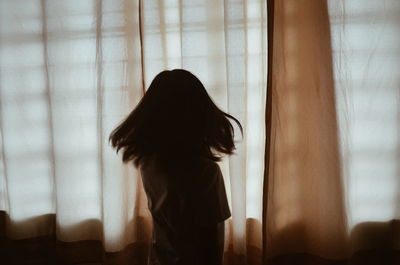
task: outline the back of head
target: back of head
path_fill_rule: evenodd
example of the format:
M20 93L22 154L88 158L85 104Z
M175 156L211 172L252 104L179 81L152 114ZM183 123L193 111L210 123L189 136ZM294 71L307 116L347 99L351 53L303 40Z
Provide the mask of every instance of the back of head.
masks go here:
M219 154L231 154L235 148L233 139L234 129L229 119L235 120L242 131L240 123L235 118L219 109L213 102L200 80L190 72L180 69L169 71L163 71L156 76L142 99L134 110L128 116L110 135L110 141L117 151L123 150L123 162L133 160L136 166L140 165L140 160L155 154L171 157L203 156L218 162L220 158Z

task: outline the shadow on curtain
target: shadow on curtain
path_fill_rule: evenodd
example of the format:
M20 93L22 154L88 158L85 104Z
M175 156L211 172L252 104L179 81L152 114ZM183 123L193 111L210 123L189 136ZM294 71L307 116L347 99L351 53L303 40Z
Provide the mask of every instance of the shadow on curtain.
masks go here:
M97 240L83 240L71 242L65 242L56 238L56 218L55 214L48 214L25 220L16 224L17 226L28 228L33 224L38 227L35 228L47 235L32 238L16 240L12 240L6 237L6 223L10 221L7 212L0 211L0 261L4 264L39 264L43 265L47 264L51 265L58 264L81 264L85 263L108 264L125 264L140 265L147 264L148 246L148 231L151 229L147 220L139 217L134 219L130 224L137 232L137 241L126 246L123 250L115 252L106 252L101 241ZM89 232L94 230L101 231L103 226L99 219L89 219L68 228L74 232L84 231Z
M269 152L264 202L267 211L264 217L264 262L270 264L398 264L400 260L400 252L395 250L399 245L398 221L360 223L349 231L348 212L342 173L341 149L338 124L333 57L334 52L331 46L330 23L327 2L318 0L312 1L299 0L273 1L269 2L269 24L274 26L270 30L270 44L272 48L269 64L269 77L268 88L270 97L267 114L267 132L270 138L267 145Z

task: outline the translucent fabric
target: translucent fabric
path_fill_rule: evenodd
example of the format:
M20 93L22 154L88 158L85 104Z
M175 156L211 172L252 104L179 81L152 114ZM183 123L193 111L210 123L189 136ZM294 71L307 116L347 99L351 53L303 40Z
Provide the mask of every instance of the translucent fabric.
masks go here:
M267 216L265 222L267 246L264 250L268 257L291 253L307 253L331 259L344 259L361 249L399 249L400 219L399 123L400 97L399 83L400 51L400 3L396 1L363 1L359 0L325 1L287 0L274 2L272 43L271 96L270 116L266 121L270 123L269 170L266 197Z
M264 129L266 62L266 1L139 1L135 0L71 1L18 1L1 1L1 141L0 206L8 215L6 230L10 239L30 238L50 234L55 228L57 240L68 242L83 240L102 240L106 251L119 251L132 242L150 242L151 221L138 172L130 165L123 165L108 143L109 133L135 106L156 74L165 69L184 68L192 72L202 81L209 93L220 108L238 118L244 127L244 136L237 130L235 136L238 143L236 154L221 163L233 218L226 225L226 248L241 256L245 256L247 243L261 249L261 227L264 150ZM50 220L55 213L56 224Z
M207 1L195 0L67 0L0 1L0 213L6 213L5 232L9 239L37 238L53 234L61 242L97 240L107 253L121 251L134 242L148 246L151 239L152 223L139 174L131 165L124 165L108 143L109 133L135 106L156 74L164 69L185 68L198 76L218 106L239 119L244 128L244 137L236 129L237 153L220 163L232 216L225 224L225 264L262 264L261 249L266 262L278 257L298 253L343 261L359 250L378 249L400 249L400 139L400 59L400 2L396 0L367 1L363 0L211 0ZM131 251L146 255L145 247ZM267 20L271 38L267 40ZM267 41L272 52L267 56Z
M132 1L1 1L1 111L2 155L3 169L1 174L2 208L9 213L8 236L13 239L41 236L53 229L45 223L49 213L56 214L56 231L58 239L66 242L87 239L103 239L107 250L116 251L135 239L135 218L146 213L140 206L141 192L137 174L130 165L123 166L108 143L108 134L143 95L140 62L140 41L138 16L131 16L138 13L138 3Z
M400 118L400 6L400 2L395 0L373 1L351 0L353 1L327 1L330 18L332 41L333 66L337 112L339 144L344 193L344 202L346 209L348 237L349 239L347 252L353 253L357 250L383 248L400 250Z

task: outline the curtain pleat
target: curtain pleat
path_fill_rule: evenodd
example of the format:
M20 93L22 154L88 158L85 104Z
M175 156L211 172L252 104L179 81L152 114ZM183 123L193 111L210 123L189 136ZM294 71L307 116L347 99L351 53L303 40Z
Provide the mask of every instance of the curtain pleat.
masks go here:
M139 1L124 0L118 1L48 1L42 0L28 3L22 1L2 2L1 73L1 130L2 142L1 209L8 211L4 216L4 232L7 238L15 240L53 235L61 242L73 242L85 240L99 240L106 251L111 252L119 251L132 242L147 245L151 234L151 221L140 179L132 165L123 165L108 144L108 134L139 101L143 94L142 50L140 30Z
M18 0L1 3L1 140L1 205L3 226L1 243L6 256L16 258L17 252L21 254L18 261L36 259L42 263L48 260L67 263L98 262L114 264L110 256L120 257L121 264L127 264L134 259L145 260L151 238L152 226L146 198L138 172L130 165L124 165L108 143L108 135L137 103L156 74L165 69L185 68L199 77L218 106L238 118L244 127L244 136L235 127L236 154L221 163L233 217L226 222L225 264L261 264L261 223L264 141L264 126L266 62L266 33L265 24L266 6L264 1L147 1L131 0L53 1L41 0L28 2Z
M340 258L345 254L343 248L346 236L346 217L343 200L343 189L340 165L334 92L328 9L325 1L274 1L273 46L270 92L271 98L271 135L268 180L268 197L265 201L268 210L266 219L267 227L267 247L271 256L278 255L287 252L311 252L322 256Z
M394 34L393 29L399 26L399 4L394 1L367 3L363 1L277 1L268 1L269 42L268 47L269 55L267 91L266 132L266 151L263 218L263 260L265 264L396 264L400 262L398 201L399 191L397 187L399 176L396 164L399 138L398 133L398 85L399 75L393 72L399 56L399 34Z
M264 175L263 182L263 196L262 219L262 260L265 262L268 256L267 234L268 220L267 218L268 214L268 206L269 184L270 161L273 157L270 157L271 149L272 115L272 69L273 64L274 30L274 24L275 2L274 0L267 0L267 27L268 31L267 46L267 54L268 58L267 63L266 102L265 117L265 131L266 136L265 143Z
M400 40L398 32L400 8L398 0L373 1L351 0L330 1L312 0L218 0L212 1L190 0L56 0L0 1L0 260L4 264L146 264L152 230L152 222L139 172L130 164L124 164L108 143L108 135L138 103L155 75L161 71L183 68L193 72L202 82L218 107L239 119L244 129L243 137L235 128L236 153L220 162L232 215L226 222L224 265L293 264L400 264L399 186L399 70Z

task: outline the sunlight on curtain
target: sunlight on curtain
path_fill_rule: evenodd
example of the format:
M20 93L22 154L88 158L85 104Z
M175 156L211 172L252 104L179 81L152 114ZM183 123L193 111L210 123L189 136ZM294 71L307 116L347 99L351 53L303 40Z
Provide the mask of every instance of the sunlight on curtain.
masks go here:
M343 177L345 181L348 215L349 231L361 229L366 222L386 222L400 217L400 77L399 73L400 65L400 36L399 32L400 24L400 2L395 0L375 1L366 1L358 0L346 1L328 1L332 31L336 96L340 132L341 156L343 163Z
M123 165L108 144L108 134L136 104L143 94L142 71L146 88L158 72L166 69L185 68L197 75L219 107L238 118L244 127L244 138L236 131L235 138L238 142L237 154L221 162L232 212L232 218L226 230L226 248L232 246L235 254L245 255L248 244L261 250L261 228L264 145L264 129L266 62L266 3L260 0L235 1L142 1L142 48L139 26L139 0L67 1L30 0L0 1L1 17L0 82L0 133L1 137L0 184L0 209L8 213L7 233L10 238L17 239L50 234L55 229L58 240L71 241L87 239L102 239L107 251L119 251L128 243L142 240L148 243L151 228L145 197L137 174L131 165ZM50 219L56 215L56 227ZM141 61L142 51L144 68Z
M350 257L358 250L383 249L399 249L400 228L398 220L400 216L400 169L399 165L400 143L400 89L400 59L400 1L370 1L354 0L332 1L308 0L275 1L271 85L272 102L271 113L271 141L269 167L266 233L267 245L266 254L270 257L292 253L305 253L333 259L342 259Z
M2 168L1 174L2 208L8 212L10 219L7 231L11 238L22 238L48 234L53 228L44 220L49 213L56 214L56 229L58 239L65 241L88 239L104 239L106 249L110 251L119 250L134 239L134 215L146 215L135 210L142 196L138 192L138 177L132 167L123 165L108 144L108 134L143 95L141 81L139 28L138 17L133 15L138 13L138 1L1 1L1 104Z
M242 141L238 129L235 137L238 141L237 154L225 160L221 163L232 211L231 225L226 227L226 249L232 243L235 253L246 254L246 243L261 249L261 228L264 145L264 128L266 64L266 18L265 1L181 1L177 0L161 1L144 1L144 35L146 87L157 73L165 69L184 68L197 75L219 107L238 118L244 127L244 137Z
M286 1L275 1L274 14L273 46L271 84L272 103L271 110L271 141L269 163L268 189L266 231L268 257L289 253L312 253L324 257L339 258L343 255L346 232L345 226L346 218L344 207L337 134L336 112L334 99L335 93L332 68L332 55L328 12L326 1L290 0Z
M15 2L7 1L1 1L1 48L0 52L1 68L0 76L1 80L1 117L2 155L3 169L1 173L3 194L2 199L4 210L7 210L15 226L11 226L11 232L15 237L32 236L39 232L33 231L35 227L29 227L30 222L18 228L17 223L46 214L54 212L55 204L52 189L53 185L51 153L51 135L49 123L49 109L44 64L44 50L41 37L42 27L40 2L30 2L22 5L17 9L12 7ZM49 231L38 231L45 233Z

